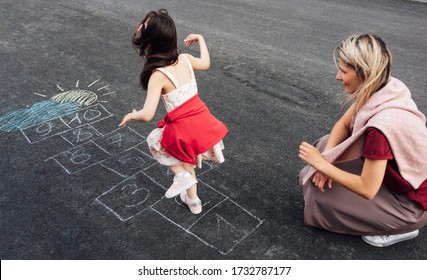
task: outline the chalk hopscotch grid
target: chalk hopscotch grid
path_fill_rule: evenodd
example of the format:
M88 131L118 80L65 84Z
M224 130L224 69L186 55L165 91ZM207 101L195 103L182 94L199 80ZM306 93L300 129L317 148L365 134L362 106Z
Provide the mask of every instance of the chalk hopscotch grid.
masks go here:
M128 131L141 139L146 138L128 126L116 129L104 135L91 125L114 116L99 103L97 103L62 117L59 117L30 126L24 129L19 129L30 144L34 144L52 137L58 136L71 145L72 148L50 157L44 161L53 160L68 174L75 174L98 164L125 179L117 185L111 188L96 198L95 201L104 207L122 222L127 221L147 210L151 210L171 223L197 239L206 245L225 255L232 251L237 245L245 239L261 225L263 221L249 212L234 201L229 198L198 178L199 182L211 190L222 196L222 199L209 209L205 211L192 222L188 227L184 226L170 217L160 209L156 208L164 198L164 192L167 188L148 175L146 171L155 166L159 165L152 156L137 148L146 142L146 140L137 143L123 150L117 151L109 151L100 145L97 141L107 139L109 135L113 138L116 133L121 137L120 131ZM230 226L235 227L227 219L214 212L222 205L230 203L247 214L249 219L253 219L256 225L242 235L237 240L233 240L230 244L223 245L222 247L214 242L210 242L192 230L207 217L214 214L218 224L217 229L219 234L220 221ZM160 190L162 194L157 193L159 198L147 206L139 207L149 199L150 193L148 190L145 198L137 203L132 205L125 205L125 208L141 207L140 209L126 217L116 211L113 206L103 201L103 198L130 179L135 178L138 174L144 176ZM138 153L152 161L148 166L144 166L145 162L141 157L136 156L130 159L141 159L142 161L139 171L129 176L120 172L107 164L105 163L110 159L124 155L123 157L131 156L132 151ZM70 170L63 164L59 158L64 155L67 160L67 154L72 154L80 151L87 147L94 149L101 152L99 158L81 168L74 170ZM79 134L83 128L94 131L94 137L91 136L89 140L77 145L79 142ZM101 107L100 115L92 119L85 119L85 114L91 110L99 109ZM64 135L72 131L74 136L77 131L77 144ZM42 137L37 140L30 136L30 132L34 130ZM208 163L204 163L209 167L197 176L199 177L212 169L214 167ZM123 186L122 191L126 188L136 187L132 184ZM91 158L92 154L87 154L87 158ZM79 114L83 115L83 120L81 119ZM47 124L46 128L41 127ZM143 190L141 188L135 190Z

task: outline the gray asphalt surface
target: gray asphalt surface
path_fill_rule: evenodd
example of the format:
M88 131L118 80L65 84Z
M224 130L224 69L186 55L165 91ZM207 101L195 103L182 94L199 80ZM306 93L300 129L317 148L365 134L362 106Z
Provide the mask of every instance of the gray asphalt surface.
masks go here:
M1 0L0 5L0 118L15 111L19 115L34 111L34 105L62 92L80 89L96 93L97 102L65 120L39 121L29 128L0 131L1 158L0 163L0 259L303 259L427 259L427 231L423 228L416 239L383 249L374 248L364 243L360 237L335 234L306 226L303 220L303 197L296 178L303 164L298 158L298 146L301 141L313 141L327 133L344 109L345 96L339 82L335 81L336 71L332 54L339 41L356 32L375 32L385 40L394 55L393 76L405 82L422 112L427 113L426 89L427 3L399 0L357 1L343 0L192 1L80 0L55 1L29 0ZM165 113L161 105L152 123L131 125L125 130L116 131L119 121L128 111L142 106L145 94L138 87L139 59L130 42L133 30L148 10L165 7L176 22L181 50L197 55L198 48L185 48L181 41L190 33L203 33L210 51L212 63L210 71L196 73L200 94L213 113L227 125L230 132L224 140L226 163L206 165L199 173L201 198L207 204L203 215L195 217L178 202L162 198L164 190L171 182L171 176L148 157L144 139ZM84 120L77 126L66 126L76 120ZM89 136L92 142L71 138Z

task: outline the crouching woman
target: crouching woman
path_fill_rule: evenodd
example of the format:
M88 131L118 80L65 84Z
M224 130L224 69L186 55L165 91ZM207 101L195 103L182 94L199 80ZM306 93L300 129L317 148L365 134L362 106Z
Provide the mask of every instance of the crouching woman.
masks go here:
M418 109L404 83L391 76L392 57L390 52L381 38L370 34L358 34L343 40L334 53L338 63L338 71L336 79L342 83L345 91L351 98L352 104L333 127L329 135L323 137L313 146L303 141L299 148L299 156L307 165L300 173L299 180L302 187L305 201L304 216L306 224L334 232L361 236L365 242L373 246L383 247L414 238L418 235L420 230L427 222L427 139L426 118Z

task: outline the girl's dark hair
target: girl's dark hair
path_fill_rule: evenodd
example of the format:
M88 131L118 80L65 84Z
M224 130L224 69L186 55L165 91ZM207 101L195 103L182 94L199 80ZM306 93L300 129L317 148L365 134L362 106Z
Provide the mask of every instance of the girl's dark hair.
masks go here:
M144 65L140 75L140 86L145 90L147 90L149 79L156 68L168 66L176 62L180 51L177 46L177 34L175 25L172 19L169 15L167 9L161 9L157 11L150 11L141 22L135 31L132 40L133 46L139 51L139 55L144 58Z

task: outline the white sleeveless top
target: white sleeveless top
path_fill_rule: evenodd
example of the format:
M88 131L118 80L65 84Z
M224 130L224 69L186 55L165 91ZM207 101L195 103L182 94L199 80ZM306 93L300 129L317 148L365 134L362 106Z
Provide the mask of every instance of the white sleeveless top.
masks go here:
M192 97L198 93L197 85L193 69L191 63L185 55L181 55L178 57L183 57L187 62L189 69L191 77L191 81L183 85L180 85L175 77L169 72L164 68L159 68L155 69L166 75L171 81L174 85L176 89L168 93L161 95L162 100L168 113L174 109L184 103Z

